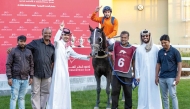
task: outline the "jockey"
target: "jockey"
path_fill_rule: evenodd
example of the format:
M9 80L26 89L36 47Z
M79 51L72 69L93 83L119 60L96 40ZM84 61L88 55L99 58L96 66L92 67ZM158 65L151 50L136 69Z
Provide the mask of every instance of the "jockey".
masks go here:
M118 27L118 21L115 17L111 16L112 11L111 7L107 6L106 5L103 9L103 12L104 16L102 17L97 17L96 15L97 11L98 13L99 11L102 6L101 7L97 7L94 13L92 14L91 19L92 20L101 24L101 27L105 27L104 28L103 30L106 36L107 40L109 43L109 45L111 45L116 41L112 38L117 35Z

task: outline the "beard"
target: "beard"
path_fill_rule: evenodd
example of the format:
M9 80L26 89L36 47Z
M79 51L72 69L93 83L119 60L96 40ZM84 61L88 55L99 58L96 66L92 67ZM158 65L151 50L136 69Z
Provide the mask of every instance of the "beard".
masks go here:
M128 44L128 42L122 41L121 44L124 45Z
M149 43L150 39L145 40L145 39L141 41L144 43Z
M25 48L26 45L19 45L20 48Z
M111 14L109 15L104 15L105 18L110 18Z
M104 17L108 18L111 16L108 15Z
M46 41L49 41L51 37L52 36L45 36L42 38Z

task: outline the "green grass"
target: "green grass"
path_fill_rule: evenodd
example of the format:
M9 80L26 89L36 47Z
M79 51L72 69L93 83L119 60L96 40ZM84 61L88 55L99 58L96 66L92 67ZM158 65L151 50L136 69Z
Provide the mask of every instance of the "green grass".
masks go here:
M72 92L72 109L93 109L93 108L95 105L96 95L96 91L94 90L90 91L84 91ZM187 80L181 80L180 83L177 88L177 93L179 104L179 109L190 109L190 81L189 79ZM10 96L0 96L0 109L9 109L9 102ZM106 101L107 99L105 90L102 90L101 93L99 109L105 109L106 107ZM134 92L133 90L133 109L136 109L137 107L137 90L136 88ZM26 109L32 109L31 106L30 99L30 95L26 95ZM119 109L124 109L124 103L125 102L121 101L121 96L120 98L119 105ZM170 108L171 109L171 105Z

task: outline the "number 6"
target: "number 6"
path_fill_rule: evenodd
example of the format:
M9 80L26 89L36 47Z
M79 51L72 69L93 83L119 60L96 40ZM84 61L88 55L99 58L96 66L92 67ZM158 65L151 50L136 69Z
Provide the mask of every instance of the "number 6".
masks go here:
M119 67L123 67L124 65L124 61L126 61L122 58L121 57L118 61L118 65Z

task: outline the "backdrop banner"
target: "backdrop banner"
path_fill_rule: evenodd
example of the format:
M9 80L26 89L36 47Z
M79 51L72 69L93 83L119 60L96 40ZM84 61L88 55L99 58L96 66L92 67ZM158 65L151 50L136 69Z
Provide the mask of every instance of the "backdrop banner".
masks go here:
M0 15L0 51L1 49L0 56L0 74L6 74L6 67L5 67L7 55L6 51L10 47L15 47L17 44L17 38L19 35L23 35L27 36L27 43L31 42L34 39L42 38L42 29L46 27L50 27L53 31L51 40L52 44L56 33L59 28L59 24L64 20L65 24L65 27L70 29L73 34L72 38L76 40L73 44L74 50L79 53L89 55L90 51L90 46L87 40L90 35L89 26L90 25L93 27L97 27L98 23L91 21L90 16L94 12L96 7L99 6L99 0L1 0ZM93 70L91 61L86 61L76 60L70 57L69 62L69 68L70 76L82 76L93 75ZM82 48L81 46L82 43Z

